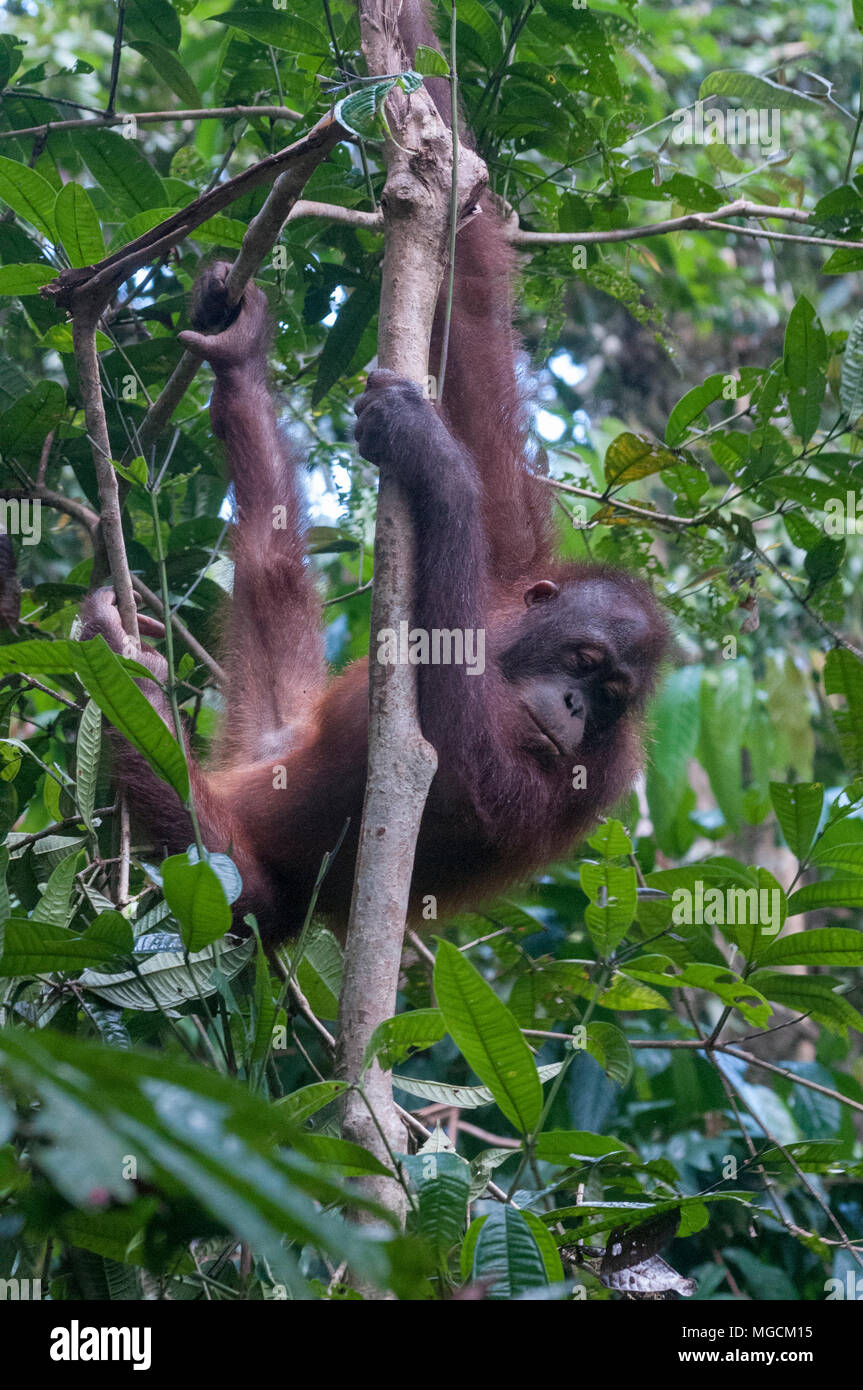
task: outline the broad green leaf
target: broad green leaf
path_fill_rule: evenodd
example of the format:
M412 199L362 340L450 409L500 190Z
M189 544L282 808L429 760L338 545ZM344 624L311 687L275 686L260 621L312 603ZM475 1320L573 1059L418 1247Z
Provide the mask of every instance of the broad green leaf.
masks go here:
M178 48L181 40L181 26L177 13L168 0L126 0L126 10L125 23L128 27L127 36L166 46L171 49Z
M436 1009L422 1009L411 1011L383 1021L375 1030L367 1046L363 1060L363 1071L367 1070L376 1058L383 1071L389 1070L407 1057L413 1049L427 1049L444 1036L446 1029L441 1013Z
M493 1280L486 1297L492 1301L509 1301L530 1290L547 1286L548 1280L544 1259L532 1231L523 1214L511 1206L503 1205L492 1211L484 1221L478 1232L473 1251L472 1277L476 1280Z
M444 1256L462 1237L465 1226L471 1178L470 1166L455 1153L442 1151L435 1153L423 1152L403 1159L406 1170L418 1194L417 1231L432 1247L438 1256Z
M708 377L702 384L691 389L677 402L669 417L666 429L665 439L667 444L672 447L680 445L685 438L691 425L699 420L709 405L722 398L728 379L724 373L715 373Z
M749 1023L764 1028L773 1012L765 998L751 985L752 977L745 981L732 971L708 964L693 963L684 967L676 982L680 985L708 991L714 994L726 1004L735 1007Z
M297 968L297 982L317 1017L330 1020L337 1019L343 964L343 953L338 941L328 929L317 927L310 932L304 944L302 957Z
M360 1145L337 1137L305 1131L295 1137L294 1144L299 1151L316 1163L341 1170L347 1178L367 1175L392 1177L392 1170L383 1164L372 1154Z
M26 164L0 155L0 199L8 205L14 213L27 221L52 243L56 241L57 235L53 217L55 194L54 188L44 177Z
M248 1048L248 1061L252 1088L257 1090L273 1044L273 1032L276 1016L276 1002L273 997L273 989L266 952L259 944L256 955L255 968L255 980L252 1004L252 1030Z
M787 844L798 860L804 860L807 856L815 836L820 819L823 803L823 783L789 783L770 782L771 800Z
M188 794L188 772L183 752L161 719L100 635L88 641L78 642L59 641L54 643L29 641L0 648L0 674L46 672L78 675L91 697L109 720L142 754L156 773L173 787L184 800Z
M609 818L595 830L588 840L589 845L605 858L611 859L625 857L632 853L632 843L621 822L613 818Z
M729 70L719 70L713 72L703 81L699 90L699 98L716 95L740 101L744 107L771 110L775 108L782 110L803 110L813 112L823 109L823 103L812 97L770 80L744 72Z
M104 190L118 214L116 221L150 209L164 206L167 200L161 180L134 140L126 138L109 129L75 130L73 143L96 181Z
M852 426L856 424L863 411L863 309L855 319L847 338L842 359L840 383L840 403Z
M289 1121L299 1125L338 1098L348 1089L346 1081L328 1080L309 1084L276 1102L277 1107L284 1113Z
M84 710L79 725L76 743L76 801L84 823L89 831L94 834L92 818L95 805L101 742L102 715L97 704L90 700Z
M630 865L621 867L604 860L599 863L584 862L579 869L580 884L591 901L585 912L585 921L598 954L604 959L608 959L626 935L634 919L637 907L637 879L635 869Z
M619 974L614 977L610 986L601 996L599 1001L603 1007L614 1010L633 1011L656 1009L668 1010L670 1006L664 997L646 984L628 978L623 974Z
M495 1098L488 1086L459 1086L452 1084L394 1074L392 1078L393 1085L406 1091L410 1094L432 1102L456 1106L462 1109L478 1108L493 1103ZM559 1062L538 1067L538 1072L541 1084L558 1074L564 1064Z
M624 433L611 442L606 453L604 467L606 483L611 487L638 480L675 466L678 460L676 456L647 437Z
M54 218L58 234L73 267L83 267L96 263L104 257L105 251L99 219L88 193L80 184L70 180L58 193L54 207Z
M564 1280L564 1272L557 1244L551 1232L534 1213L524 1210L521 1214L528 1225L536 1242L543 1260L547 1277L549 1284L557 1284Z
M513 1125L523 1133L530 1133L538 1122L542 1106L542 1088L534 1060L513 1016L470 962L449 942L441 941L437 950L434 972L434 991L448 1031L467 1062L492 1092L496 1103Z
M232 26L262 43L294 53L304 53L322 57L329 55L330 47L329 41L323 31L307 21L285 11L258 9L239 9L212 16L213 22Z
M214 946L190 955L188 961L182 949L162 949L138 960L137 968L114 971L109 974L103 971L87 970L80 977L79 984L118 1007L148 1012L160 1009L174 1009L189 999L213 995L219 986L218 976L230 979L242 970L254 952L255 944L254 936L242 941L229 939L218 946L218 956ZM178 944L180 938L172 937Z
M688 782L688 766L698 743L701 715L701 688L703 669L700 665L689 665L674 671L668 675L650 709L651 725L646 784L648 803L658 839L664 846Z
M537 1139L536 1156L545 1161L561 1166L569 1167L578 1165L586 1160L592 1161L614 1153L626 1154L630 1151L624 1142L614 1137L600 1135L586 1131L551 1131L543 1132Z
M60 273L52 267L38 263L25 263L23 264L10 264L0 267L0 295L21 297L38 294L42 285L49 283Z
M348 130L359 137L369 140L381 140L385 134L383 107L386 97L396 84L397 79L393 77L363 87L338 101L334 109L335 119Z
M807 1014L830 1031L846 1038L849 1026L863 1032L863 1017L845 997L835 992L838 981L831 976L787 975L766 970L757 970L748 981L769 999L802 1014Z
M830 927L812 929L787 935L774 942L759 958L759 965L767 968L804 964L821 966L838 965L863 966L863 933L852 928Z
M207 862L191 863L186 854L171 856L162 863L161 870L165 898L180 926L184 944L189 952L197 952L223 937L230 929L232 918L230 907L218 876Z
M792 894L788 901L788 916L793 916L806 911L830 907L855 908L863 908L863 877L853 879L832 879L806 885Z
M6 922L3 943L3 953L0 959L0 977L20 977L35 974L76 973L87 967L100 965L118 955L117 947L110 941L101 940L96 936L79 936L60 925L23 918L12 917Z
M77 851L74 851L58 863L52 872L34 912L35 919L40 922L62 927L67 926L72 916L73 910L70 906L70 899L76 873L79 867Z
M41 448L46 435L59 423L65 409L65 393L59 383L51 380L44 380L18 399L0 416L0 436L5 457L13 457L22 450Z
M622 1031L613 1024L592 1021L587 1027L586 1032L585 1050L596 1060L608 1077L623 1088L628 1084L634 1065L633 1053L629 1043Z
M368 326L377 310L378 302L377 286L373 285L356 285L346 301L340 306L336 321L330 329L319 357L317 373L312 394L312 403L317 404L334 384L345 376Z
M845 701L845 707L832 710L833 719L845 759L853 771L859 771L863 766L863 662L846 648L832 648L827 655L824 668L824 688L827 695L840 695Z
M41 1030L38 1034L7 1030L0 1035L0 1071L16 1091L33 1094L40 1102L34 1127L42 1142L33 1145L33 1160L69 1202L88 1209L94 1188L103 1187L121 1203L129 1200L123 1155L136 1154L140 1176L157 1186L185 1193L269 1264L273 1279L287 1281L297 1297L305 1288L284 1241L314 1246L336 1262L346 1261L360 1276L379 1282L385 1279L389 1257L378 1230L372 1235L329 1208L346 1204L369 1208L363 1198L327 1176L305 1157L274 1149L274 1137L289 1143L293 1131L264 1100L250 1095L243 1085L201 1067L150 1052L118 1051Z
M793 423L804 443L808 442L818 425L826 381L826 368L829 355L826 336L813 306L805 296L801 296L794 305L787 324L784 345L784 370L791 387L789 398Z
M436 49L420 44L416 48L413 64L415 70L425 76L448 76L451 70L449 64L443 54Z
M182 103L193 109L199 108L205 105L196 85L188 71L173 52L162 43L145 41L136 41L129 45L149 62L154 72L180 99Z

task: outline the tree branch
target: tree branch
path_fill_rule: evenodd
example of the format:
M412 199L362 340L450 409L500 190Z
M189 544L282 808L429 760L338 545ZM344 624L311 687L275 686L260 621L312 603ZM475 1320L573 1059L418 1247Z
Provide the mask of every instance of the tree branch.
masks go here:
M376 1026L394 1013L416 838L437 758L419 727L414 670L409 666L386 667L371 659L369 667L369 762L355 883L348 930L339 1016L338 1074L352 1084L343 1109L343 1133L386 1161L385 1148L358 1090L365 1048ZM385 149L388 174L383 200L386 237L378 341L379 364L419 380L426 375L431 327L447 256L452 152L450 136L425 90L419 90L408 102L398 90L390 96L388 115L394 136ZM413 533L405 497L396 479L385 467L381 471L375 546L371 652L376 651L375 633L410 619L413 582ZM359 0L361 36L369 71L380 74L402 72L408 64L397 35L398 0ZM375 1064L363 1078L364 1093L393 1151L403 1148L403 1130L392 1099L391 1077ZM463 208L485 180L484 170L475 155L465 151L461 162L460 201ZM391 1179L364 1179L362 1188L403 1218L405 1198Z
M233 178L213 188L152 229L93 266L67 269L41 290L42 295L74 313L83 302L102 310L119 285L137 270L190 235L197 227L253 188L274 180L291 166L315 167L347 133L329 113L301 139L252 166Z
M302 113L281 105L234 105L225 107L197 108L165 111L129 112L119 116L110 111L93 118L80 118L51 122L40 125L0 132L0 141L30 137L43 138L52 132L122 125L129 122L130 116L137 124L156 124L166 122L212 120L229 121L234 119L258 117L296 122L303 119Z

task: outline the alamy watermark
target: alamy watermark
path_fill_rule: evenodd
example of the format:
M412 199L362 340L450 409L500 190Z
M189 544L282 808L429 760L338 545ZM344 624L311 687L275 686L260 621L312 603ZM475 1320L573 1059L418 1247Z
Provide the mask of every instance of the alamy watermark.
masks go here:
M697 100L692 107L676 110L671 117L673 124L670 138L673 144L757 146L768 156L774 156L781 149L781 111L777 108L747 108L730 110L708 107L705 111L705 101Z
M41 514L42 504L40 499L14 499L0 499L0 534L19 537L23 545L35 545L41 541Z
M403 619L398 630L386 627L377 633L377 661L384 665L464 665L468 675L482 675L485 669L485 629L437 629L410 628L409 623Z

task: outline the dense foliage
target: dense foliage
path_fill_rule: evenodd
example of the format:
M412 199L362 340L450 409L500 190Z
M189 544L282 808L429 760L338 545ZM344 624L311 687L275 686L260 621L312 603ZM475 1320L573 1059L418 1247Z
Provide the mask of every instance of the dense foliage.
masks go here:
M342 948L315 919L281 962L227 932L237 875L227 857L180 856L158 869L132 851L130 880L111 787L106 718L135 741L170 786L187 792L184 756L135 688L129 663L74 639L76 615L92 578L99 497L69 322L39 291L65 267L94 263L309 128L364 70L354 10L342 0L222 9L225 0L131 0L115 5L6 0L0 51L0 495L23 583L21 614L0 645L0 1019L0 1277L41 1280L54 1298L358 1297L345 1275L414 1300L478 1283L491 1299L613 1297L600 1257L613 1229L649 1224L631 1265L677 1234L668 1259L704 1298L851 1298L863 1284L863 1011L863 554L859 538L863 317L855 317L863 259L863 174L857 174L863 3L571 4L569 0L458 0L456 65L467 123L522 231L570 233L558 244L523 244L519 307L537 441L560 483L561 548L646 572L675 617L677 656L650 713L646 782L583 848L526 890L406 947L399 1015L376 1035L368 1057L397 1072L397 1096L431 1134L399 1170L411 1193L408 1233L388 1236L347 1218L350 1177L380 1170L376 1159L340 1138L331 1035L337 1015ZM208 374L200 372L145 459L136 435L180 357L186 298L202 258L235 255L268 190L259 186L125 283L99 326L100 369L131 570L178 609L186 633L211 654L231 566L223 465L207 429ZM375 478L351 448L351 404L375 351L382 235L371 227L319 215L291 220L260 280L279 320L271 359L288 429L308 449L315 566L328 604L328 654L336 668L367 651ZM384 185L379 126L371 116L367 141L341 145L312 175L303 197L368 213ZM180 700L203 755L219 712L213 671L180 635L174 655ZM712 113L759 112L758 139L698 140ZM293 123L258 114L171 121L171 110L275 105L301 113ZM690 224L647 236L634 229L688 215Z

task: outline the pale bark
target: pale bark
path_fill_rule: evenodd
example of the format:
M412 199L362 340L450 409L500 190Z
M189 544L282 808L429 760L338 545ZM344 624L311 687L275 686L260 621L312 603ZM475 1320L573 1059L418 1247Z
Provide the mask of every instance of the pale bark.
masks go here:
M408 665L384 666L375 662L376 632L411 619L414 536L397 471L381 470L374 562L374 592L371 621L369 766L339 1014L338 1071L345 1080L358 1083L366 1044L379 1023L395 1013L399 970L415 847L421 817L437 759L419 726L414 669ZM396 140L385 147L388 174L382 202L386 238L378 342L378 364L419 380L427 375L429 340L436 302L447 259L452 149L450 136L426 92L421 90L408 99L394 91L387 103L387 118ZM344 1134L388 1163L388 1152L405 1149L405 1132L393 1101L391 1078L375 1065L362 1081L374 1118L357 1090L348 1092L344 1110ZM370 74L396 73L409 67L397 37L398 0L358 0L363 46ZM462 153L459 202L462 211L484 183L483 166L471 152ZM405 1195L393 1179L362 1179L362 1188L403 1219Z

